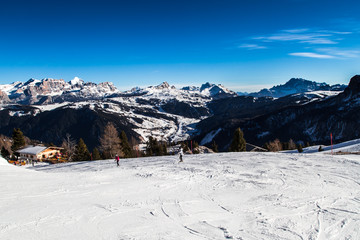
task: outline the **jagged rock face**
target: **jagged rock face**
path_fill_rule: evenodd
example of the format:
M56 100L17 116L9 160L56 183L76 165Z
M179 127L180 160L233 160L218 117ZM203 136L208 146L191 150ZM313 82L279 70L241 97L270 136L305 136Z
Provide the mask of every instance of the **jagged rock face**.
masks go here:
M112 84L114 83L108 82L102 82L104 83L100 83L98 84L99 88L109 90L107 91L116 92L117 90L117 88Z
M42 95L54 93L52 92L60 92L65 88L66 84L66 83L64 80L60 79L61 80L50 79L46 79L40 83L37 87L37 92Z
M7 95L7 94L3 92L0 90L0 103L9 103L10 101L10 100Z
M105 96L118 92L117 88L112 83L106 82L98 84L89 82L85 84L83 80L75 78L69 82L66 82L62 79L47 79L39 80L31 79L24 83L14 84L13 89L9 93L9 97L14 103L29 104L48 104L58 102L62 102L67 100L76 101L87 99L102 98Z
M209 82L206 83L201 85L203 86L200 87L200 91L204 91L205 89L210 88L214 86L214 84L210 84Z
M155 87L157 89L166 89L170 87L170 86L167 82L163 82L163 83Z

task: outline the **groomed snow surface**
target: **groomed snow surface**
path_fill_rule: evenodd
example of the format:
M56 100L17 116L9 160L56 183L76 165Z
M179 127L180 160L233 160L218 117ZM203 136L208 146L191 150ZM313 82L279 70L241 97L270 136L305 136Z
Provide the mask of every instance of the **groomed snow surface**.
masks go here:
M37 239L224 239L360 239L360 155L332 155L321 153L304 154L276 153L218 153L220 154L185 155L183 163L178 164L178 156L171 156L131 159L122 159L119 167L111 160L22 167L13 166L0 159L0 239Z

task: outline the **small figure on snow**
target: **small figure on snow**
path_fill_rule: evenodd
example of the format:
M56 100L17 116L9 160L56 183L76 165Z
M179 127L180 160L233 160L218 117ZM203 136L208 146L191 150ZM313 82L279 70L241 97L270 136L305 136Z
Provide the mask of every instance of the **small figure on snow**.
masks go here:
M118 154L116 154L115 159L115 160L117 163L117 167L119 167L119 162L120 158L119 158Z
M180 146L179 155L179 157L180 161L178 162L183 162L183 150Z

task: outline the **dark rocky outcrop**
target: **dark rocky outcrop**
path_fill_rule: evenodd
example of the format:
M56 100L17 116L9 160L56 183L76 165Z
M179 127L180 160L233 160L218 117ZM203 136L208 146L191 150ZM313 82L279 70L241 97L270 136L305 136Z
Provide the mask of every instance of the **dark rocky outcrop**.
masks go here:
M360 93L360 75L354 75L356 76L352 77L348 86L345 90L345 94L349 94L354 95Z

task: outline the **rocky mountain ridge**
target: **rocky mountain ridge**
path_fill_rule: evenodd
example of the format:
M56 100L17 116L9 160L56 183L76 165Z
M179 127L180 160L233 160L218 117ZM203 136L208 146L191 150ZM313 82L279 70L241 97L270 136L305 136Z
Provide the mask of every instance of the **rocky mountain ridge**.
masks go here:
M163 97L159 95L174 95L175 98L178 95L182 95L185 91L194 95L215 99L236 96L236 93L223 87L225 86L207 83L202 85L200 88L196 87L186 87L182 89L177 89L166 82L161 83L160 85L147 87L143 89L139 88L135 88L126 92L121 92L110 82L103 82L98 84L90 82L85 82L77 77L71 80L72 81L67 82L62 79L56 79L46 78L41 80L31 79L24 83L20 82L15 82L11 84L0 85L0 103L14 103L30 105L38 105L58 103L67 101L72 102L116 97L121 96L148 95L152 94L156 97Z
M278 85L273 87L269 89L263 89L258 92L251 93L246 95L257 97L269 97L278 98L293 94L309 92L320 91L339 91L337 92L343 91L346 87L346 85L340 84L330 85L326 83L320 83L300 78L293 78L284 84ZM245 95L247 94L242 94Z
M209 144L213 140L219 143L220 149L225 150L231 135L235 127L241 126L250 142L259 145L277 135L276 131L268 133L259 127L263 125L260 119L288 108L296 108L305 109L307 105L318 103L335 97L340 91L319 91L299 93L279 98L267 97L239 96L234 92L221 85L207 83L199 87L191 86L178 89L165 82L158 85L145 88L134 88L125 92L121 92L111 83L86 83L78 77L68 82L62 80L48 79L38 80L32 79L24 83L16 83L5 85L0 85L0 94L3 104L0 104L0 133L10 136L13 128L17 127L21 128L25 135L38 140L60 144L66 133L70 133L76 140L82 137L90 148L97 146L99 138L107 122L113 122L119 131L124 130L129 138L134 142L145 143L150 135L162 141L179 141L193 138L205 144ZM353 83L351 88L356 89L357 83ZM277 119L280 126L282 119ZM254 121L258 125L251 125ZM253 136L263 136L258 138Z
M103 129L107 122L114 122L119 130L125 130L129 138L133 137L137 142L145 142L150 135L164 141L176 141L188 139L191 133L195 131L195 124L202 119L211 115L207 107L207 103L215 99L236 97L236 93L227 89L223 86L207 83L200 88L196 87L189 87L189 89L178 89L165 82L158 85L145 88L135 88L129 91L121 92L111 83L86 83L77 77L69 82L63 80L49 79L38 80L32 79L24 83L19 82L6 85L0 85L0 88L3 92L3 103L0 107L0 132L10 136L13 127L20 127L27 136L44 141L50 140L58 145L67 132L71 134L77 139L83 137L90 147L96 146ZM85 131L91 129L90 133Z

